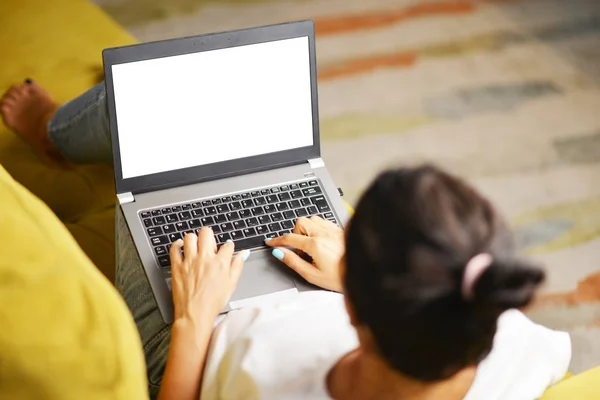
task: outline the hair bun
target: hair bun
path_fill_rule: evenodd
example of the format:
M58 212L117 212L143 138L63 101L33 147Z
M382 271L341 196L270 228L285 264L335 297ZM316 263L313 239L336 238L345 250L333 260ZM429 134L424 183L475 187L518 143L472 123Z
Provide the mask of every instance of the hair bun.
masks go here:
M518 259L510 260L494 259L490 267L485 271L474 285L473 292L473 301L482 307L488 307L502 312L512 308L521 308L527 306L532 300L535 294L536 289L543 281L545 277L544 271L540 268L527 261Z

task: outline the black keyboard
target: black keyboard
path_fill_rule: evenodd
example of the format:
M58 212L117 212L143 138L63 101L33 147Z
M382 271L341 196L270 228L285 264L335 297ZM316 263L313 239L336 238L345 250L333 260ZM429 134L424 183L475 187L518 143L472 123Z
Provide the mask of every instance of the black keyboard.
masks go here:
M336 224L338 224L327 199L318 180L308 180L286 185L280 185L247 192L242 192L225 196L196 200L185 203L167 206L138 212L160 267L165 268L170 267L169 250L172 242L182 238L187 233L198 233L202 227L212 227L218 245L230 240L234 242L236 251L264 247L265 238L273 238L293 231L297 218L317 215Z

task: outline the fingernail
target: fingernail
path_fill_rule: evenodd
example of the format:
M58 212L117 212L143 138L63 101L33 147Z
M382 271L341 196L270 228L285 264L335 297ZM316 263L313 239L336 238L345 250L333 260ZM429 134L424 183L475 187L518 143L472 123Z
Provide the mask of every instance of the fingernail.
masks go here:
M177 242L178 243L183 243L183 240L182 239L178 239Z
M249 257L251 253L250 250L245 250L242 256L243 260L246 261Z
M277 249L275 249L272 251L272 255L276 258L280 260L283 260L284 256L284 254L281 250Z
M227 239L226 242L227 243L232 243L232 240L231 239Z
M24 82L27 84L31 84L32 82L33 81L29 78L26 78Z
M269 237L270 238L267 238L263 241L267 242L273 239Z

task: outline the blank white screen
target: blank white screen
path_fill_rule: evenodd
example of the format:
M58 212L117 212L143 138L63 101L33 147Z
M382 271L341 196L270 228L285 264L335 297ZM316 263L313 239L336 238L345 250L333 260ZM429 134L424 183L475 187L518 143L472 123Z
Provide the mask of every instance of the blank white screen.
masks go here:
M123 179L308 146L313 145L312 111L308 36L271 42L114 65L112 71L122 171Z

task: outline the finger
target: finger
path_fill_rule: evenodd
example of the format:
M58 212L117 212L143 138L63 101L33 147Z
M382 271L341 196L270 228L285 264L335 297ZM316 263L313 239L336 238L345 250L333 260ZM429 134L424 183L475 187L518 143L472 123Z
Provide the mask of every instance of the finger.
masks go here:
M217 244L212 229L209 227L203 227L198 234L198 253L204 253L213 254L217 252Z
M284 248L277 248L272 251L273 256L278 259L305 279L310 282L311 282L314 273L319 270L316 267L304 260L294 252Z
M198 250L198 239L195 233L189 233L185 235L183 240L184 242L184 247L183 245L184 253L184 257L187 258L192 258L197 256Z
M237 283L243 269L244 264L250 255L250 250L245 250L238 253L233 259L231 263L231 277L234 283Z
M300 217L297 221L294 227L293 232L293 233L301 235L305 235L310 236L311 233L314 233L316 225L312 221L305 217Z
M234 249L234 243L230 240L226 241L223 245L222 244L217 254L219 258L220 256L224 261L228 261L230 262L233 255Z
M313 239L308 236L293 233L281 236L265 241L268 246L275 247L289 247L293 248L309 253L313 250Z
M170 250L170 254L171 266L180 264L183 260L183 258L181 253L182 247L183 249L184 244L183 240L180 239L172 243Z

